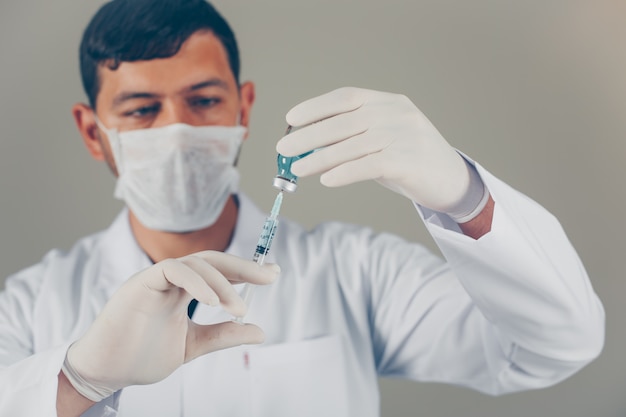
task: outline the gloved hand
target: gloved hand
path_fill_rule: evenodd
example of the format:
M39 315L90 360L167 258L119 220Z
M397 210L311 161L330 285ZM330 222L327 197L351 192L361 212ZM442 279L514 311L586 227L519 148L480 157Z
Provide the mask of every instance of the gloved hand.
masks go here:
M306 176L321 173L321 183L326 186L335 187L371 179L427 208L448 214L459 222L468 221L480 212L487 200L488 193L474 168L465 162L458 152L450 146L433 125L407 97L402 95L356 88L345 87L300 103L289 111L286 116L287 123L295 127L303 127L285 136L277 143L276 150L284 156L296 156L317 148L317 151L293 163L291 170L296 176Z
M70 346L67 353L63 371L77 391L96 403L125 386L155 383L165 378L181 365L209 352L242 344L261 343L265 337L262 330L254 325L228 322L212 325L199 325L192 322L187 315L188 304L194 297L200 302L214 306L220 305L232 315L243 316L247 307L231 284L237 282L250 282L256 284L268 284L276 278L281 268L273 264L260 266L253 262L216 251L205 251L180 258L164 260L133 276L113 295L84 336Z

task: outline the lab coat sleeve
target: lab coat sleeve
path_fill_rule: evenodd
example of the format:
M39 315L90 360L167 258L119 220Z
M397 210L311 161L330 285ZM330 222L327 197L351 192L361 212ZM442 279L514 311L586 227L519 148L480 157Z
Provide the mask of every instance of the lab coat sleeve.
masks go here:
M39 287L36 275L30 274L34 269L22 274L8 279L6 288L0 295L0 416L23 416L56 417L56 404L58 377L69 343L34 353L34 338L32 330L33 312ZM95 405L82 415L85 417L112 417L116 415L118 395L114 395Z
M484 363L492 376L478 382L478 388L490 394L495 394L552 385L572 375L599 355L604 343L605 316L601 302L595 293L581 261L556 218L534 201L500 181L476 163L476 168L495 201L495 208L491 231L477 240L464 236L446 215L419 208L426 225L446 259L449 266L471 300L471 306L458 309L456 332L473 331L479 335L480 347L474 353L482 352ZM464 329L460 323L472 324L474 329Z
M58 375L62 365L68 345L64 345L48 351L35 354L6 368L0 370L0 416L24 416L57 417L56 408ZM117 394L93 406L81 415L85 417L115 417L117 413L118 394Z
M49 351L30 356L1 370L0 375L0 415L19 415L56 416L57 376L63 362L67 346L61 346Z

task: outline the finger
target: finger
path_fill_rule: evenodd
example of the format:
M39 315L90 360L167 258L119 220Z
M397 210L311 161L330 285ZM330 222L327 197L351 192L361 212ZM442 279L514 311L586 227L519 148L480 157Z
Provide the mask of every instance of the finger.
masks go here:
M326 172L345 163L362 158L368 155L377 153L388 147L392 142L391 138L374 130L368 130L368 131L352 137L343 141L324 148L293 163L290 170L297 176L302 177Z
M311 150L322 148L345 140L368 130L370 123L369 118L364 116L358 109L350 112L337 115L298 129L286 135L277 142L276 149L279 154L286 156L294 156L303 154Z
M244 259L236 256L216 251L201 251L188 256L197 256L210 264L215 268L230 281L237 282L248 282L259 285L263 285L271 283L276 280L280 273L280 267L276 264L269 264L259 265L253 261Z
M211 325L200 325L192 322L189 327L187 339L185 362L188 362L202 355L219 350L244 344L258 344L263 342L265 337L264 333L258 326L251 324L242 324L231 322L227 322Z
M332 169L326 172L320 177L320 181L324 186L331 187L339 187L366 180L378 180L383 178L383 161L380 153L371 154L358 159L347 162Z
M224 275L210 264L200 257L194 256L180 257L180 261L186 264L203 278L205 282L218 296L220 305L228 312L236 316L245 315L247 307L243 299L239 296L234 288Z
M351 87L344 87L305 101L295 106L287 113L286 118L287 123L292 126L302 126L330 117L357 109L364 104L367 98L367 90Z
M215 306L219 305L219 297L211 287L207 285L204 277L184 263L175 259L170 259L159 262L153 266L161 268L161 273L151 274L149 278L145 283L148 287L157 290L164 291L171 288L172 285L183 289L191 296L188 298L195 298L204 303L210 305Z

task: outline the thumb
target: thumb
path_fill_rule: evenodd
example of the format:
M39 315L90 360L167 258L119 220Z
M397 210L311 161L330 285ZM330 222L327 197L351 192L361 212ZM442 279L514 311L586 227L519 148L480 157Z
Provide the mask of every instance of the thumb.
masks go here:
M257 326L253 324L241 324L233 322L226 322L210 325L201 325L191 322L188 330L186 351L185 354L185 363L205 354L215 351L244 344L258 344L263 342L265 337L264 332Z

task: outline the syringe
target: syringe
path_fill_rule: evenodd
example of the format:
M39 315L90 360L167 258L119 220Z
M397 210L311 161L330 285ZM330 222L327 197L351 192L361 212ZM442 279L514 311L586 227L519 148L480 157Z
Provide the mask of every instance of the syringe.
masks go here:
M278 217L283 198L283 189L278 194L274 202L272 209L263 226L253 257L253 261L262 266L269 251L279 222ZM249 306L252 298L254 286L246 282L242 291L241 296L246 305ZM242 323L243 320L243 316L234 318L236 322Z
M291 167L292 163L304 157L314 151L310 151L304 154L288 158L278 153L277 162L278 171L272 185L280 191L275 200L269 216L264 223L262 231L257 244L253 259L257 264L262 265L269 250L278 225L278 216L281 206L284 192L292 193L296 191L297 185L298 177L291 172ZM254 285L246 283L242 291L241 296L246 305L249 306L252 298ZM239 317L235 317L234 322L243 323L243 316ZM288 125L285 135L291 133L292 127Z

